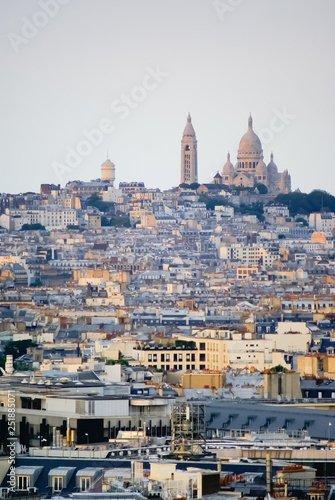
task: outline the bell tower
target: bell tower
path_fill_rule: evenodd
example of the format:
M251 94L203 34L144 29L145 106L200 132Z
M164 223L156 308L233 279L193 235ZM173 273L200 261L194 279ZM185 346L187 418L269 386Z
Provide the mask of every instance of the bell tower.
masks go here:
M191 120L190 112L187 118L187 122L184 130L181 145L181 183L185 183L189 184L193 183L198 182L198 174L197 151L197 143L196 136Z

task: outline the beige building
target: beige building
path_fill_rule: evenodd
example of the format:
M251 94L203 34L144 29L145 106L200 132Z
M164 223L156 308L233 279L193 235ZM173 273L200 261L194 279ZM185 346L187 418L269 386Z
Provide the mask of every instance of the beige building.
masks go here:
M189 184L198 182L198 172L197 149L197 143L195 131L192 124L191 119L190 112L187 118L187 122L184 130L182 139L181 144L181 183Z
M289 371L285 373L265 372L264 375L264 398L273 400L278 398L278 396L293 399L300 399L302 396L300 386L300 374L295 372Z
M271 368L279 364L286 368L290 369L284 358L284 352L277 350L275 340L269 339L256 339L252 332L246 332L240 333L222 329L204 329L197 332L191 337L176 336L180 340L194 341L198 351L199 357L199 368L194 369L222 370L229 367L233 369L240 369L253 367L260 371Z
M335 379L335 356L333 353L332 355L324 353L317 353L313 354L309 354L304 356L298 357L298 361L297 370L302 377L310 376L316 378L323 377L331 379Z
M186 373L182 374L181 379L181 384L183 389L192 389L213 388L217 389L219 388L223 388L225 384L225 372L219 372L207 371L209 372L195 373Z
M115 179L115 165L107 158L103 164L101 166L101 181L106 181L110 184L109 185L113 186Z

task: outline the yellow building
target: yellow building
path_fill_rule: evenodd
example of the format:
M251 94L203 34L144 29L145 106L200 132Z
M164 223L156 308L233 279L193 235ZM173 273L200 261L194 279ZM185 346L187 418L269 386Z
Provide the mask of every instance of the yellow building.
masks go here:
M184 373L181 377L181 383L183 389L192 389L213 388L217 389L219 388L223 388L225 384L225 372L214 372L208 370L208 372L194 373Z
M302 377L308 376L317 378L321 377L333 379L335 376L335 355L332 355L324 353L316 353L314 354L309 354L304 356L298 357L298 361L297 370Z
M256 266L241 266L236 269L236 275L237 279L244 279L248 277L253 274L257 273L258 271L258 267Z

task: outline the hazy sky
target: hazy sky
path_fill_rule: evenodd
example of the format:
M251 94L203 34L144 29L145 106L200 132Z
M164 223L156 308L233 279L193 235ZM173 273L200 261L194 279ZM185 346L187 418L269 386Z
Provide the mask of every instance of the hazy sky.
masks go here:
M292 187L307 191L320 187L335 194L335 170L333 162L333 150L335 118L334 99L335 0L0 0L1 52L1 179L0 192L38 191L41 183L64 183L75 179L88 180L100 177L100 164L105 160L108 148L110 158L116 165L116 181L144 181L148 187L170 188L180 183L180 142L187 115L190 110L198 142L199 182L209 182L225 162L228 149L234 164L240 139L247 129L247 117L252 112L255 130L263 141L264 156L267 164L272 150L279 170L289 169L292 179ZM89 133L100 126L100 133Z

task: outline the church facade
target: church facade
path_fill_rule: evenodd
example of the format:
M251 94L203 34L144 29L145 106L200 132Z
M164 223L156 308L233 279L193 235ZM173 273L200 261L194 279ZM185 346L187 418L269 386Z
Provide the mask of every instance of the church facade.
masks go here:
M240 142L237 155L237 162L234 167L231 161L229 152L221 174L217 173L213 179L213 183L239 187L248 187L253 188L260 184L266 186L268 193L272 195L291 192L291 177L287 170L283 172L278 172L277 166L274 162L274 157L272 152L268 165L264 162L263 151L261 141L254 131L252 117L250 116L248 120L248 130L243 136Z

